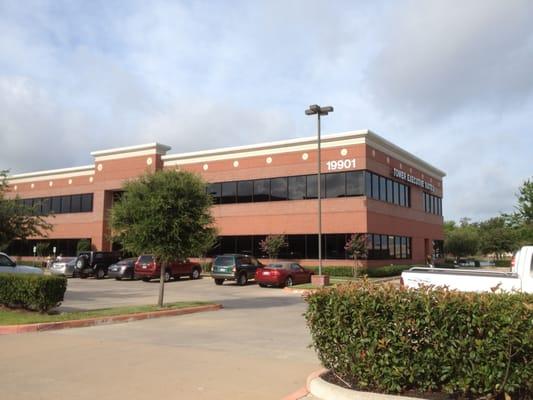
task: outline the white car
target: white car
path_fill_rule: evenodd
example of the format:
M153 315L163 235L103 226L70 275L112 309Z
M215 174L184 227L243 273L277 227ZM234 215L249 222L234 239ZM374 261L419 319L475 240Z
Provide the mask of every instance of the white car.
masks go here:
M50 269L51 274L56 275L60 275L69 277L73 277L75 268L77 257L63 257L59 260L54 261Z
M42 269L36 267L21 265L17 265L15 261L10 258L7 254L0 252L0 273L11 273L34 274L38 274L42 275L43 273Z

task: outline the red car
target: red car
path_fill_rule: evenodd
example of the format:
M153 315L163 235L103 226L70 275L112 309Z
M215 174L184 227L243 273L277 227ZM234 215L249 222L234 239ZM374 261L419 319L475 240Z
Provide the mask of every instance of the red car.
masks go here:
M182 276L188 276L192 279L198 279L201 274L201 268L200 264L191 262L188 260L182 261L176 260L169 263L165 271L164 280L166 283L172 278L178 279ZM151 255L140 255L135 263L134 270L135 278L147 281L160 278L160 264L156 263L154 257Z
M280 262L278 263L273 263L257 269L255 279L261 287L272 286L283 287L298 284L310 283L313 272L305 269L298 264L293 262Z

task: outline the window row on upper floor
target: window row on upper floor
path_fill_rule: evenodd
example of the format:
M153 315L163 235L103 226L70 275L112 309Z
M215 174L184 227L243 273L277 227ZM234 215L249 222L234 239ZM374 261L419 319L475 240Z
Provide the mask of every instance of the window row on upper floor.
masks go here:
M430 213L438 215L442 215L442 199L439 197L430 194L425 192L424 191L422 195L423 197L424 210L426 213Z
M47 215L51 213L56 214L87 212L93 212L93 193L87 193L85 194L80 194L46 197L23 199L19 199L17 200L29 208L34 208L36 215Z
M206 190L213 198L214 204L223 204L312 199L317 199L317 174L249 180L210 183ZM352 171L323 174L321 176L321 188L322 198L332 198L362 196L366 196L405 207L410 207L410 188L403 184L368 171Z

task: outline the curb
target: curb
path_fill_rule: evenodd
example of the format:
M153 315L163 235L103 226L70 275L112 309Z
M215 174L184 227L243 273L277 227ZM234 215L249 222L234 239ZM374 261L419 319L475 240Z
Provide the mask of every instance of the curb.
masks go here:
M328 371L326 368L315 372L308 376L306 387L308 392L319 399L326 400L422 400L418 398L404 396L360 391L344 388L330 383L321 378L322 374Z
M78 320L40 323L20 325L4 326L0 326L0 335L14 334L55 330L84 327L134 321L156 318L171 316L175 316L203 312L220 310L224 307L220 304L213 304L211 305L197 306L168 310L144 312L135 314L119 315L104 317L100 317Z
M309 388L309 382L318 377L322 374L328 371L328 370L323 368L323 369L318 370L313 372L308 376L306 381L306 385L302 387L294 392L282 398L281 400L298 400L303 398L309 394L310 392L308 388Z
M290 287L285 287L282 289L286 292L292 293L306 295L304 294L312 293L318 290L318 289L311 288L313 289L297 289Z

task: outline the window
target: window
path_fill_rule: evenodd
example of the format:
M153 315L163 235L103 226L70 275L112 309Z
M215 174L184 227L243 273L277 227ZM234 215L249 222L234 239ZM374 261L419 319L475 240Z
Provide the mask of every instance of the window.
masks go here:
M367 197L372 197L372 175L370 172L366 171L365 172L365 193Z
M398 205L400 204L399 191L400 191L398 182L393 182L393 190L394 204Z
M271 187L271 196L270 201L276 201L287 200L288 198L287 177L283 177L281 178L277 178L271 179L270 183Z
M386 201L390 203L393 203L393 181L389 179L387 179L387 199Z
M364 186L364 171L357 171L355 172L348 172L344 175L346 175L346 196L360 196L365 194Z
M401 206L405 206L405 185L401 184L399 186L399 205Z
M61 213L70 213L71 211L71 196L61 196Z
M379 178L380 180L380 190L379 199L383 201L387 201L386 190L387 189L386 184L386 180L385 178L380 176Z
M74 213L81 212L81 195L72 195L71 198L71 212Z
M61 204L62 196L51 197L51 211L56 214L62 213L61 212Z
M237 202L239 203L243 203L252 202L253 200L253 181L239 181L237 185Z
M308 175L307 178L307 199L317 199L318 197L317 192L318 188L317 181L317 175ZM324 198L325 190L325 175L321 173L321 197Z
M296 176L288 178L288 200L301 200L306 198L306 176Z
M51 199L48 197L41 199L41 214L46 215L50 213L51 203Z
M84 194L82 195L81 204L81 212L92 212L93 208L93 194Z
M209 184L207 188L207 192L211 195L213 200L213 204L220 204L221 193L221 183L211 183L213 184Z
M375 174L372 174L372 198L377 199L379 199L379 176Z
M221 204L228 204L235 203L236 201L237 190L237 186L236 182L226 182L222 183L222 189Z
M345 178L345 173L335 173L331 174L325 174L326 180L326 198L344 197L346 193Z
M346 234L325 234L325 249L323 249L323 254L325 254L325 258L330 259L346 259L346 252L344 248L346 241Z
M270 180L268 179L263 179L261 180L256 180L253 182L254 188L253 198L255 202L259 202L268 201L270 200Z

